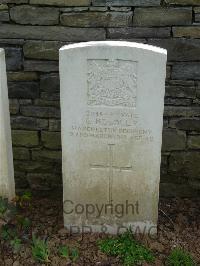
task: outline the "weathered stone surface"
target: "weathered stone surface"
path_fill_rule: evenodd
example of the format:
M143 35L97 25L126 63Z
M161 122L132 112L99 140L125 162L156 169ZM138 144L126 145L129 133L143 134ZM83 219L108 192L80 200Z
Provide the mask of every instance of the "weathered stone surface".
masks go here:
M136 8L134 12L133 23L133 25L140 26L162 26L181 25L188 25L192 23L192 8Z
M60 99L60 94L56 92L56 93L50 91L48 92L41 92L41 99L55 101L59 101Z
M28 149L24 148L18 148L14 147L13 150L13 157L16 161L16 159L19 160L30 160L30 154Z
M187 117L200 116L200 107L196 106L187 107L183 107L179 106L181 107L171 106L165 106L164 115L166 117Z
M61 20L61 24L66 26L73 27L122 27L131 26L132 24L132 20L133 12L87 12L81 13L75 12L77 13L63 13L60 18Z
M172 29L174 38L175 37L184 37L189 38L187 37L194 38L200 38L200 26L189 26L187 27L173 27Z
M165 0L165 3L168 4L183 5L200 5L200 4L199 0Z
M192 149L200 149L200 135L190 135L192 136L188 136L188 147ZM200 121L199 122L200 124Z
M58 108L52 107L48 107L30 106L23 106L20 108L22 115L27 116L39 117L44 118L59 118L60 116L60 110Z
M168 61L193 61L200 60L200 40L196 39L195 40L187 39L151 39L147 42L153 45L161 47L167 49L168 53Z
M39 150L33 150L32 153L32 158L33 160L37 160L41 161L39 160L54 161L61 161L62 157L61 151L47 150L43 150L37 149Z
M195 99L196 95L196 89L195 87L173 86L166 86L166 91L165 95L166 97L183 98L188 98Z
M200 7L196 7L194 8L195 16L195 22L200 22Z
M10 82L8 83L9 93L9 97L12 98L19 98L30 99L34 99L39 97L39 84L36 82Z
M37 81L39 78L37 73L35 72L9 72L8 71L7 76L8 81Z
M160 6L160 0L92 0L92 4L95 6L127 6Z
M191 152L175 152L171 154L169 161L169 168L170 172L175 173L179 173L179 175L186 176L190 178L198 178L200 175L200 151L195 151Z
M24 55L26 58L37 59L56 60L58 60L58 52L60 48L63 44L61 42L55 41L26 41L23 47Z
M171 121L171 123L169 123L177 128L177 129L189 131L200 131L200 119L198 118L181 118L183 119L174 120L176 121Z
M28 60L24 61L24 70L26 71L30 71L47 72L54 72L58 71L58 62L56 61L47 61L31 60Z
M8 39L2 38L4 39L0 39L0 44L3 48L5 45L23 45L24 43L24 39Z
M3 9L3 12L0 8L0 22L6 22L10 20L8 11L4 11Z
M90 0L58 0L60 1L56 0L30 0L30 4L44 5L63 6L89 6L90 4Z
M32 99L19 99L20 106L21 105L31 105L32 103Z
M49 73L51 74L41 75L40 78L40 89L41 91L52 92L59 92L60 88L59 74L57 73Z
M41 137L44 147L52 149L60 149L61 147L61 133L59 132L51 132L43 131Z
M77 41L97 40L105 40L106 36L105 33L105 29L99 28L70 28L59 26L29 26L2 24L0 28L0 34L1 38L11 38L9 39L16 38L42 40L55 40L66 41L70 42L72 41L79 42Z
M30 117L16 116L18 117L11 117L11 125L13 129L24 129L33 130L47 129L48 127L48 120L44 119L41 119Z
M59 10L55 8L45 7L37 7L26 5L18 5L20 6L15 6L10 9L10 15L12 20L19 24L41 25L54 25L58 24L59 20Z
M16 99L9 99L9 104L10 114L17 114L19 111L19 101Z
M32 190L42 190L42 191L55 189L57 187L62 185L62 180L61 175L54 173L28 173L27 178L27 179Z
M22 67L22 50L21 48L7 47L5 49L6 59L6 63L7 71L13 71L20 70ZM2 26L1 24L0 29Z
M61 121L60 120L50 119L49 120L49 130L52 131L60 131L61 129Z
M182 150L184 150L186 147L186 137L185 133L181 132L176 131L178 130L170 129L165 129L163 132L163 139L162 150L165 151Z
M39 143L38 132L36 131L32 131L16 130L12 130L12 135L13 145L18 146L23 146L30 147L37 146Z
M161 28L157 27L159 28L134 27L131 27L127 28L108 28L107 31L107 37L112 39L125 38L123 39L140 38L159 38L170 37L170 29L169 27Z
M190 63L177 63L173 65L172 70L172 79L180 79L185 80L183 79L199 80L200 78L200 62L192 62Z

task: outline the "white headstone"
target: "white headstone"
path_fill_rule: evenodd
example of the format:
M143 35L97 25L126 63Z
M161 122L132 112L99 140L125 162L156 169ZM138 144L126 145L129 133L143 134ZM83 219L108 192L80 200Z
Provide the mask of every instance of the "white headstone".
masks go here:
M5 55L4 50L0 48L0 196L6 197L10 200L14 198L15 194L14 172L13 163L12 145L11 138L10 118L9 109L8 95L7 82L6 74Z
M105 41L103 42L92 42L68 45L60 48L61 105L63 168L64 206L64 224L72 231L86 232L91 231L115 233L121 232L130 227L134 230L144 230L141 232L155 234L157 224L160 171L162 132L167 52L163 49L151 46L136 43L115 41Z

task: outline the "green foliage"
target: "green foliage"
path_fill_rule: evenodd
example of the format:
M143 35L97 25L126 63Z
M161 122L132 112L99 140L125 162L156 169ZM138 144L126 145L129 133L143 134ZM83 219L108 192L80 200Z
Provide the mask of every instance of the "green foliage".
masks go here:
M48 242L39 238L36 238L34 234L32 237L32 253L33 257L36 261L43 262L50 262L49 257L49 251L47 243Z
M10 227L10 226L6 224L2 226L1 231L1 238L6 241L10 240L16 237L17 236L17 232L16 232L15 228Z
M0 197L0 219L3 225L4 224L9 223L13 218L16 214L16 208L14 203L10 203L7 198Z
M69 258L72 262L76 262L79 257L79 252L77 248L72 248L70 249L69 247L65 246L61 246L60 248L59 246L58 252L60 256L67 259Z
M19 252L22 244L21 240L17 237L14 238L14 239L10 241L10 244L13 249L14 253L15 253Z
M167 263L165 263L169 266L196 266L196 264L193 260L190 254L187 252L179 248L177 248L172 251L167 260Z
M72 248L70 254L70 259L74 262L76 262L79 257L79 252L77 248Z
M154 257L152 253L146 248L134 240L134 239L130 231L127 232L121 235L116 238L111 238L98 241L98 245L101 251L108 255L113 256L119 257L124 265L128 266L143 262L152 262L154 261Z

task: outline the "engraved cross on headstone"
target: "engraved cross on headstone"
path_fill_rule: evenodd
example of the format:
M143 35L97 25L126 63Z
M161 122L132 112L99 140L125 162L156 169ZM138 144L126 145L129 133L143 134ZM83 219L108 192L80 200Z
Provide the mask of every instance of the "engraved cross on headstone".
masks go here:
M115 144L108 144L108 149L109 157L108 164L103 165L101 164L92 164L90 165L92 169L108 169L109 171L109 201L111 204L112 200L112 189L113 181L114 171L115 169L121 171L132 171L132 166L120 167L115 165L114 162L114 148Z

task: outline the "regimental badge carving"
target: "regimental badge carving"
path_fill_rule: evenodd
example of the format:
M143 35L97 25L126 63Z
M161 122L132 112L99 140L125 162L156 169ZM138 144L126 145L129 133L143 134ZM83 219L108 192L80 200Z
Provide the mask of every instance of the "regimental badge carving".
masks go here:
M89 59L87 62L87 80L88 84L87 99L89 106L113 106L132 107L130 108L136 107L137 87L137 62L129 60L123 60L115 59L117 60L97 59Z

